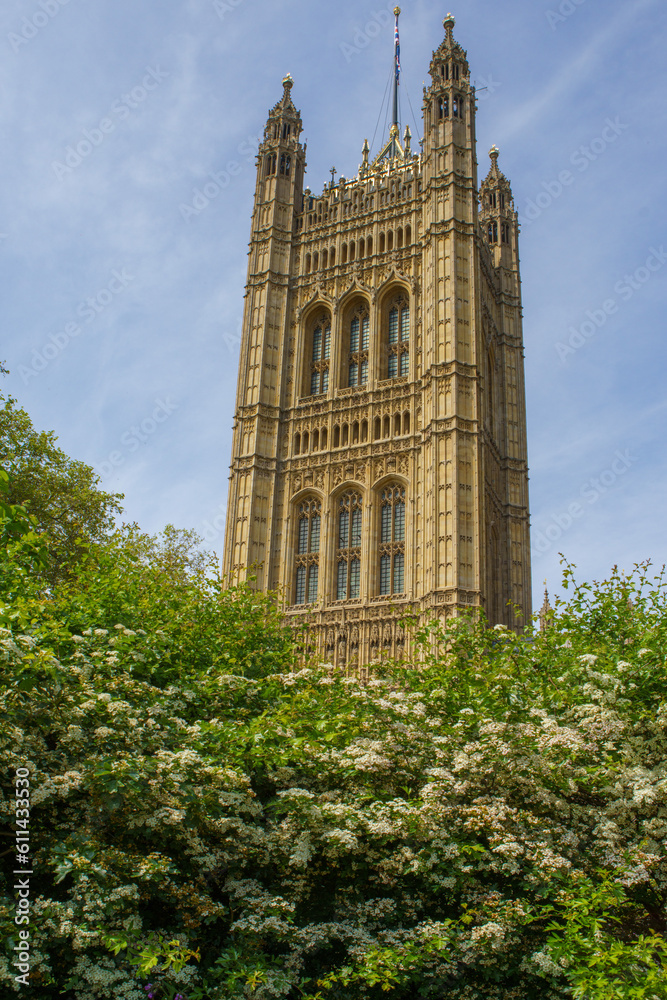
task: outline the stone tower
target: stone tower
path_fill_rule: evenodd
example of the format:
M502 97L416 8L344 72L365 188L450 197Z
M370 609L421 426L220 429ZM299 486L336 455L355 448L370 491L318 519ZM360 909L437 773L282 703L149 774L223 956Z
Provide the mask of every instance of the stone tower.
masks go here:
M304 188L305 148L300 142L301 118L293 103L291 76L283 80L283 95L270 112L259 151L239 373L223 571L228 580L254 577L257 588L277 592L288 619L305 622L321 658L337 664L366 664L382 656L403 656L407 645L400 619L453 616L463 609L483 609L491 622L521 627L513 607L531 614L528 487L518 226L510 185L498 166L498 151L494 146L487 178L478 186L475 129L476 104L466 54L453 37L454 18L444 19L445 38L432 57L424 98L422 150L412 151L409 128L400 136L396 109L387 142L373 161L366 141L357 175L328 182L319 196Z

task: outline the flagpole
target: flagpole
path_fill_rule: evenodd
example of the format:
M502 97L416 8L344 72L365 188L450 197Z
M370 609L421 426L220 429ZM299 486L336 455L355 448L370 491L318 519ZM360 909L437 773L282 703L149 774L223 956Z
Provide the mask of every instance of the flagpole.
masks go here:
M400 66L400 52L398 26L398 19L401 12L401 8L397 6L394 10L395 17L394 74L393 101L393 109L392 124L398 128L398 89Z

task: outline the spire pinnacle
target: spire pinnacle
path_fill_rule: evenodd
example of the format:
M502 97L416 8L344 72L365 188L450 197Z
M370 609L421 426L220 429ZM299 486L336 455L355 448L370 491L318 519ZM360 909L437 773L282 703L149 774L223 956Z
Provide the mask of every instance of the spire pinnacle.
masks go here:
M454 26L455 26L455 19L451 13L448 13L443 21L443 26L449 38L451 39Z

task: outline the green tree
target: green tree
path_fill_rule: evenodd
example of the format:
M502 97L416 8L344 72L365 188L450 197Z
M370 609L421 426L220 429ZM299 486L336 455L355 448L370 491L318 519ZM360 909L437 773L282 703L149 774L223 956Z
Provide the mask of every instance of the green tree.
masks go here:
M0 466L8 473L9 485L6 497L7 503L23 506L35 520L37 530L43 534L49 558L43 572L50 584L70 574L88 545L102 540L113 527L115 516L121 512L120 502L122 495L105 492L99 488L100 479L92 468L84 463L70 458L57 445L53 432L36 432L28 415L13 398L0 396Z

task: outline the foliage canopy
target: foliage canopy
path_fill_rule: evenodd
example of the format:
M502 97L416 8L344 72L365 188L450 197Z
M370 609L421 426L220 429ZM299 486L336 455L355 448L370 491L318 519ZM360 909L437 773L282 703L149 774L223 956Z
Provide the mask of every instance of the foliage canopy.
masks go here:
M578 585L566 566L569 603L557 605L544 631L523 636L467 618L417 632L419 653L410 664L384 664L366 683L319 663L296 664L294 643L269 598L245 588L223 588L214 563L194 553L193 536L170 529L159 539L128 528L96 538L69 574L44 587L44 523L6 493L0 509L0 698L3 774L0 810L11 838L15 768L30 768L32 849L31 986L20 990L28 998L84 1000L283 998L354 1000L391 998L657 1000L667 997L666 897L667 893L667 623L665 583L642 566L596 585ZM13 878L6 873L1 886L0 917L10 954L15 942ZM9 960L0 958L0 982L9 997L19 990Z

